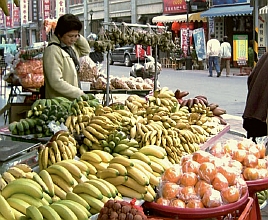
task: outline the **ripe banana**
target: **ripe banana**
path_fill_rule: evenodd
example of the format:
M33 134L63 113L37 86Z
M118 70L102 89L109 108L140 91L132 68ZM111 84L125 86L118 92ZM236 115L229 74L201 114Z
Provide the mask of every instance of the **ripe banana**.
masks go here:
M140 152L146 155L151 155L157 157L161 159L164 159L167 154L164 148L161 147L156 145L149 145L145 146L139 149L139 153Z
M98 179L98 181L99 181L106 185L109 189L111 193L113 198L116 198L114 197L118 196L118 191L116 187L114 187L116 186L107 181L102 179Z
M49 193L49 190L46 184L39 175L35 172L33 172L33 180L37 182L42 188L42 189L44 192Z
M86 173L88 174L86 175L91 175L89 174L94 175L97 173L97 169L90 163L86 161L82 160L78 161L82 163L85 165L85 166L88 172L83 172Z
M30 206L26 208L26 216L29 218L37 220L41 220L43 219L43 215L42 214L37 207L33 206Z
M2 173L2 177L6 182L7 184L17 179L10 173L5 171L6 172Z
M52 198L54 195L54 185L51 177L49 173L45 170L41 170L39 173L39 175L43 181L46 185L48 189L48 193Z
M64 199L66 199L66 194L67 194L63 189L58 186L59 185L54 184L54 188L55 194L56 196L63 200Z
M112 168L117 170L119 174L119 175L123 176L127 175L127 171L126 167L121 164L117 163L110 163L108 167L108 168Z
M50 206L48 205L44 205L38 208L41 213L42 214L44 219L50 219L57 220L61 220L61 219L60 215Z
M32 168L27 164L18 164L14 165L14 166L22 170L26 173L28 172L32 172Z
M98 199L102 199L103 197L103 196L101 192L98 188L93 185L89 183L83 182L85 183L80 183L73 188L73 192L78 194L83 193L85 193L89 195Z
M72 210L65 205L60 203L56 203L58 202L54 203L50 205L51 207L52 208L57 212L62 219L67 219L78 220L77 216L76 216Z
M121 164L126 167L130 167L134 166L134 164L130 159L120 156L116 156L118 157L114 157L110 162L110 164L113 163L117 163Z
M60 200L56 203L62 204L66 206L76 215L78 220L88 220L88 219L91 215L89 211L83 206L77 202L71 200L67 200L67 199L65 200Z
M22 179L17 179L11 182L2 190L2 194L6 199L12 196L13 194L18 193L24 193L36 198L42 199L43 197L43 192L41 186L37 183L34 180L21 178Z
M4 179L0 173L0 190L1 192L3 188L8 184Z
M77 194L73 192L67 192L66 196L66 200L70 200L78 203L84 207L88 210L90 209L90 207L86 201L81 197Z
M119 176L119 171L116 169L107 167L107 169L102 170L100 173L100 178L103 179L114 177Z
M110 198L112 197L112 193L108 187L103 182L99 181L97 180L99 179L93 179L86 181L86 183L90 183L91 184L97 188L99 189L103 196Z
M93 215L92 210L93 209L94 209L99 212L100 212L100 211L104 205L104 203L100 200L86 193L79 193L79 197L80 195L89 205L91 207L90 211Z
M137 191L123 185L120 185L116 186L119 193L123 196L130 197L128 198L144 199L144 194L142 194L138 192Z
M67 192L71 192L73 188L61 177L57 175L53 174L51 174L51 177L54 184L55 184L67 193Z
M72 163L79 168L82 173L87 173L87 174L89 173L89 169L87 165L85 163L84 164L82 160L68 160L68 162Z
M26 215L26 211L27 207L31 206L30 205L30 204L20 199L16 198L10 198L12 197L8 198L7 197L7 201L11 207L24 214L25 215Z
M151 167L149 166L151 165L149 165L143 161L138 159L130 159L133 161L134 165L134 167L137 166L137 167L142 166L144 170L146 170L148 172L152 173L153 171Z
M73 185L74 185L74 181L73 177L69 171L64 167L56 164L54 164L50 166L45 170L47 170L49 174L53 174L58 175L65 180L68 184Z
M139 184L145 186L150 184L149 179L147 175L141 170L136 167L127 167L127 175L129 176L138 182Z
M72 175L78 178L81 178L82 177L82 173L80 169L72 163L69 162L69 160L63 160L57 163L57 164L62 166L66 168Z
M147 186L141 185L135 180L133 178L129 177L128 178L122 185L123 185L132 189L140 193L140 194L144 194L147 193Z
M0 208L0 213L5 219L14 220L15 220L15 216L13 211L11 207L5 198L0 194L0 204L1 210Z
M102 158L96 153L92 151L88 151L90 152L85 152L85 153L81 155L81 160L83 160L96 163L100 163L102 162Z
M110 153L100 150L92 150L91 152L98 154L101 158L103 162L109 163L110 161L113 157Z
M17 194L13 194L10 198L17 198L22 200L33 206L39 207L43 205L42 204L41 200L33 197L24 193L15 193Z

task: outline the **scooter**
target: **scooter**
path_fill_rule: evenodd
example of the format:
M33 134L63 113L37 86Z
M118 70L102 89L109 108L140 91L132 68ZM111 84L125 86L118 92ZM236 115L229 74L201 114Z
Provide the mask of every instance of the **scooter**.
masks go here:
M135 63L132 67L130 72L130 76L135 77L135 78L140 77L144 79L148 78L153 79L155 75L155 61L154 57L145 55L145 63L143 64L139 63ZM161 69L162 71L161 65L158 61L157 64L157 73L159 76Z

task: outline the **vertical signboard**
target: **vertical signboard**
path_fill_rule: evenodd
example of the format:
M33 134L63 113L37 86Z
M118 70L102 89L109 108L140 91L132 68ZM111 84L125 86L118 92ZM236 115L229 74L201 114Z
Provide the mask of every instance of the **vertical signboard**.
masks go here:
M188 36L187 29L184 28L180 30L181 46L182 50L186 57L187 54L187 51L188 47L187 40ZM190 37L189 42L191 46L192 38L192 30L189 30L189 39Z
M56 17L57 19L61 16L65 14L65 0L56 0Z
M38 22L38 0L32 0L32 17L31 21L34 22Z
M13 10L12 3L9 2L7 5L8 6L8 10L10 13L10 15L8 16L6 16L6 27L8 28L12 28L13 26Z
M13 5L13 23L14 27L16 27L20 26L20 7L17 7L14 3Z
M233 60L236 61L237 61L237 63L241 65L245 63L248 59L248 35L234 35L233 38Z
M2 10L1 8L0 11L0 29L5 29L5 16L3 11Z
M51 18L50 17L50 1L48 0L43 0L43 10L44 20L47 19Z
M201 61L205 59L206 59L206 43L205 39L204 30L203 28L199 28L194 30L193 31L193 35L195 46L195 48L198 60Z
M29 18L28 17L28 0L22 0L20 1L21 13L21 25L27 25L28 23Z

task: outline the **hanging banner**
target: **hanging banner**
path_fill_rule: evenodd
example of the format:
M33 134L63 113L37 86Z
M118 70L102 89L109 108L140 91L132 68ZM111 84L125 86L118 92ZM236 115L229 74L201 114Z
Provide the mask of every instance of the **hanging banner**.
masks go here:
M187 35L187 29L182 29L180 30L181 36L181 46L182 50L186 57L187 53L188 46L187 41L188 35L187 37L188 33ZM189 30L189 42L191 46L192 43L192 30Z
M61 16L65 14L65 0L56 0L56 17L57 19Z
M43 8L44 20L47 19L51 18L50 17L50 0L43 0Z
M164 14L179 13L183 13L187 12L187 6L185 0L177 0L173 1L167 0L163 0L163 12Z
M28 2L29 4L28 0L22 0L20 1L21 13L21 25L27 25L29 21L28 14Z
M38 0L32 0L32 17L31 21L33 22L37 22L38 20Z
M10 15L8 16L6 16L6 27L8 28L12 28L13 26L13 9L12 5L14 5L12 3L8 3L7 6L8 6L8 10L10 13Z
M233 38L233 60L238 62L237 63L240 65L244 65L248 59L248 35L234 35Z
M206 44L204 30L203 28L200 28L193 30L193 37L195 45L196 54L197 54L198 61L201 61L206 59Z
M16 27L20 26L20 7L17 7L14 3L13 6L13 26Z

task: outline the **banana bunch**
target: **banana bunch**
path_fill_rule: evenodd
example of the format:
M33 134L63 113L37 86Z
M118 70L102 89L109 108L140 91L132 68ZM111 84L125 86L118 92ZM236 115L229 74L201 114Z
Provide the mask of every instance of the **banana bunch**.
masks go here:
M29 165L25 164L17 164L10 167L4 172L1 174L0 175L0 191L2 191L5 186L9 183L17 179L21 178L25 178L32 179L33 177L32 173L32 169Z
M268 198L268 190L265 190L257 192L257 196L259 205L261 206Z
M70 136L68 132L62 132L52 137L50 141L46 144L43 146L39 148L38 157L39 168L40 170L45 169L51 165L61 161L64 160L72 159L76 156L77 152L76 143L75 139L71 136Z
M110 153L100 150L94 150L83 153L82 156L81 154L80 161L81 161L87 165L90 171L89 172L90 175L86 176L90 179L95 178L91 176L94 175L98 177L100 172L104 170L108 167L109 163L113 157Z
M146 112L146 108L148 107L148 103L146 99L139 96L135 94L131 95L129 95L127 99L125 101L125 105L130 111L132 113L135 115L144 116Z
M100 178L105 180L114 185L122 196L139 199L143 199L147 201L153 201L156 195L153 186L158 185L159 181L155 175L154 177L153 171L150 166L146 163L138 159L130 159L125 157L119 156L115 156L110 162L108 167L100 173Z
M99 100L95 98L95 96L91 94L84 94L78 97L70 103L70 108L69 106L70 111L69 113L76 116L78 115L85 114L85 115L89 112L91 112L91 108L95 109L99 104L100 106Z
M102 179L96 179L92 180L89 180L85 182L77 184L73 189L72 193L76 194L78 198L82 198L82 200L87 202L86 203L90 206L89 212L94 215L94 214L99 213L101 209L104 205L109 199L115 199L122 200L122 199L119 195L118 191L115 186L108 182ZM68 193L67 196L68 198Z

